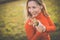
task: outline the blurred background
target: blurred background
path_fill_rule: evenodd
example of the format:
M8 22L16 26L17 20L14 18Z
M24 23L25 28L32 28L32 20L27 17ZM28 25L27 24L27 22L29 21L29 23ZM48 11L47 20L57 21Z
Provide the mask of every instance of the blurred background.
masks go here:
M26 18L26 4L27 0L0 0L0 40L27 40L26 33L25 32L24 25ZM60 40L60 0L44 0L45 5L46 3L47 10L51 18L54 22L56 26L56 32L50 33L51 37L51 40Z

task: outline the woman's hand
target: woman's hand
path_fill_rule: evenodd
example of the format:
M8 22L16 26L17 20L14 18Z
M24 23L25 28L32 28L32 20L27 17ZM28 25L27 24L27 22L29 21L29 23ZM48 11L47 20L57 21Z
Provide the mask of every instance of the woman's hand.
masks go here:
M46 30L45 26L38 20L34 18L35 19L31 19L31 22L28 24L31 25L37 29L37 31L41 32L45 32Z
M39 24L38 26L35 26L37 30L37 31L41 32L45 32L46 31L46 27L39 21L38 20Z
M43 32L43 28L41 27L35 26L37 27L35 27L38 32Z
M39 24L39 22L34 18L33 17L29 23L29 25L36 26L40 25Z

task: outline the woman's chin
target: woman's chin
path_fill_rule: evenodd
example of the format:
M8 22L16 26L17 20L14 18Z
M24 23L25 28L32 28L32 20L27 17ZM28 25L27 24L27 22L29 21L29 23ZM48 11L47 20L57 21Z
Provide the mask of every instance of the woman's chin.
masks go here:
M36 14L35 14L31 17L36 17L38 15Z

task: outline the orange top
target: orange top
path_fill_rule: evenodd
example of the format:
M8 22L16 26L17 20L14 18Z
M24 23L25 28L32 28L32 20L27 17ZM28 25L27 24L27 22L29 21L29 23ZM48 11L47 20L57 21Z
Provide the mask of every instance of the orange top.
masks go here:
M36 30L37 29L32 26L28 24L30 23L28 22L32 22L30 21L32 20L28 19L25 25L26 32L28 40L50 40L50 37L49 32L55 31L56 29L56 28L53 22L50 18L43 15L43 13L40 13L37 17L36 15L36 19L40 21L46 28L46 31L42 33L41 33Z

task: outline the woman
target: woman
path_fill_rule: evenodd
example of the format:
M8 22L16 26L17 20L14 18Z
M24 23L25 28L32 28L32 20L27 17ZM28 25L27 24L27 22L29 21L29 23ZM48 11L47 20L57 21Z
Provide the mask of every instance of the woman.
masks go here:
M52 22L48 14L47 13L46 8L43 2L41 1L43 0L28 0L27 3L27 10L28 14L26 15L28 15L28 19L25 24L25 27L28 40L50 40L50 36L49 33L55 31L56 29L54 24L53 21Z

